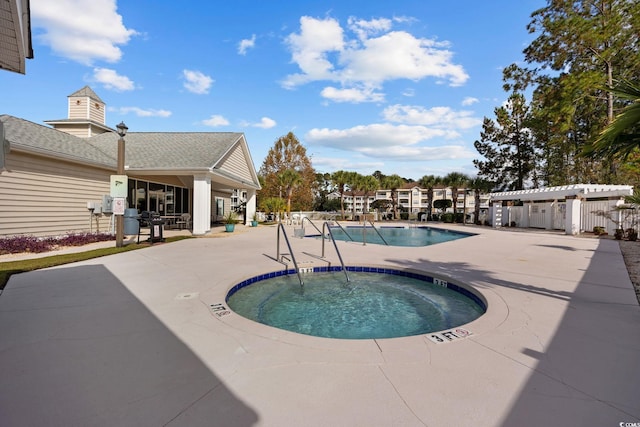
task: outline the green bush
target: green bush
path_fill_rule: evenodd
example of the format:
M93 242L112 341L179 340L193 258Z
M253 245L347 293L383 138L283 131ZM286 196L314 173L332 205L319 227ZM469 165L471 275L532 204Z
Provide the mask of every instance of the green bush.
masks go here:
M407 212L401 212L400 215L400 219L403 220L408 220L409 218L409 213Z
M454 221L454 217L453 213L448 212L441 215L441 220L446 223L453 223Z

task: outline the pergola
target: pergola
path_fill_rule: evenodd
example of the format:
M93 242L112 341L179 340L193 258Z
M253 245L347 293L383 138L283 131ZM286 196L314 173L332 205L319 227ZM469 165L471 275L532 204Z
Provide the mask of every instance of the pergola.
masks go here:
M491 193L490 197L490 204L493 208L492 217L493 227L502 227L503 203L509 201L523 201L523 209L521 227L529 227L530 209L534 202L543 202L556 203L561 201L566 203L566 209L564 229L567 234L578 234L581 228L581 205L584 201L597 199L602 200L608 200L612 209L621 204L625 196L633 195L633 186L627 185L575 184L571 185ZM553 224L549 218L544 224ZM551 210L548 210L547 215L551 215ZM544 228L552 228L550 225Z

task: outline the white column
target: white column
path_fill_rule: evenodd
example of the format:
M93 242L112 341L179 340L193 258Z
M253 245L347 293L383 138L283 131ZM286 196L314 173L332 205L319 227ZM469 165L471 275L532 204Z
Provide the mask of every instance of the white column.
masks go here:
M247 200L245 210L246 208L246 214L247 226L252 220L254 215L257 210L256 201L256 190L252 189L247 189Z
M580 233L581 225L581 200L576 197L572 198L567 197L566 202L565 234L570 235L577 235Z
M207 174L205 175L194 175L193 200L193 235L202 235L210 232L211 202L211 177Z

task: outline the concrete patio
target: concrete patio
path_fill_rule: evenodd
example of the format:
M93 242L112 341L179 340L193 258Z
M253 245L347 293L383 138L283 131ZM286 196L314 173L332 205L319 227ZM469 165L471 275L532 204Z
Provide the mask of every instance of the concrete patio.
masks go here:
M424 426L617 426L621 423L640 423L640 310L617 243L609 239L579 238L552 233L457 226L448 227L478 233L471 237L427 247L407 248L337 242L346 264L414 269L470 284L488 300L487 314L465 326L473 335L445 343L435 343L423 335L403 338L353 341L310 337L275 329L219 310L229 288L245 279L284 267L273 260L277 251L275 226L239 227L239 232L187 240L14 276L0 296L0 423L4 426ZM320 253L320 240L290 238L295 253ZM337 266L335 254L328 248L328 259Z

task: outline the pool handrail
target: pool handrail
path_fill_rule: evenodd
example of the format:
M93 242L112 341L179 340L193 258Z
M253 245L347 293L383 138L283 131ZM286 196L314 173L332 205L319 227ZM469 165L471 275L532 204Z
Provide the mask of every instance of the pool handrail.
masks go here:
M298 277L299 278L300 286L304 286L304 285L297 262L288 238L283 224L279 221L277 228L277 255L276 259L281 263L280 256L280 233L281 229L283 234L293 263Z
M307 220L322 236L322 232L320 230L310 218L306 216L304 216L301 221L301 227L304 228L304 221Z
M335 223L345 234L351 241L355 241L354 240L351 236L346 230L338 221L334 220L333 223Z
M322 236L323 236L322 241L322 258L326 257L325 256L325 243L324 232L325 228L326 228L331 241L332 241L336 252L342 267L342 269L345 275L347 282L350 282L350 277L349 279L348 273L343 260L332 233L328 221L324 221L323 225Z
M364 226L363 229L366 229L366 224L367 222L372 225L370 226L373 228L384 243L384 244L388 246L389 245L387 241L384 238L379 231L370 220L365 220L363 223ZM363 241L364 239L364 235L363 236ZM362 232L364 233L364 231Z

